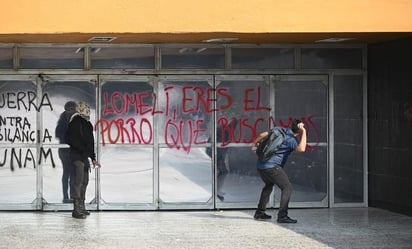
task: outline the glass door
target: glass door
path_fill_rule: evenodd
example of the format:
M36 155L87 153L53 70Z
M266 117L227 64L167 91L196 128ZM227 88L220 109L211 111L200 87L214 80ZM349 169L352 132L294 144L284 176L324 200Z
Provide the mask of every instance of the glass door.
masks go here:
M292 153L285 167L294 188L290 205L292 207L328 207L328 201L328 77L323 75L285 76L215 76L216 92L224 93L216 97L216 106L225 108L216 108L215 131L212 146L214 155L213 160L215 172L215 192L217 208L256 208L263 184L256 170L256 156L251 149L251 144L258 134L276 125L288 127L294 118L299 118L305 123L308 133L308 147L305 153ZM268 207L278 207L280 198L280 190L276 187Z
M211 132L212 117L214 113L215 97L215 91L212 86L213 76L163 76L158 78L158 91L156 119L158 154L158 201L160 209L172 209L213 208L213 170L210 157L206 154L206 148L210 143L209 137Z
M213 145L215 173L215 180L216 208L256 208L262 186L262 182L256 169L256 155L251 149L251 145L258 133L268 129L273 111L270 102L270 80L269 76L216 76L215 83L216 84L217 100L214 141Z
M77 102L83 101L89 104L91 110L90 123L95 124L97 117L96 89L97 85L97 76L89 75L42 75L38 80L38 85L41 89L42 97L41 102L43 106L40 111L41 116L38 121L42 132L40 135L39 146L44 155L44 160L41 160L40 168L42 184L41 185L41 193L44 210L71 210L73 199L72 195L74 182L73 169L69 153L69 147L66 142L65 135L69 119ZM87 188L85 201L88 209L97 209L96 196L96 171L90 172L89 182Z
M310 75L294 76L290 76L274 76L272 79L274 91L274 121L275 125L287 126L291 124L293 118L299 118L304 122L307 130L308 140L308 145L305 153L292 153L285 166L285 170L289 177L294 189L291 200L290 207L328 207L328 77L325 75ZM275 206L279 206L280 194L279 189L275 188Z
M154 120L157 113L157 95L155 91L153 78L148 76L136 76L104 75L99 77L99 100L99 120L95 123L100 159L102 166L100 170L98 194L100 202L98 208L108 210L112 209L119 210L148 210L157 208L156 195L157 171L155 165L156 152L154 148L155 134Z
M42 109L50 110L51 105L46 102L42 103L43 96L39 93L36 84L37 76L22 76L0 75L0 179L0 210L6 210L37 209L41 208L41 183L39 163L44 154L37 142L40 135L40 129L37 121L39 113Z

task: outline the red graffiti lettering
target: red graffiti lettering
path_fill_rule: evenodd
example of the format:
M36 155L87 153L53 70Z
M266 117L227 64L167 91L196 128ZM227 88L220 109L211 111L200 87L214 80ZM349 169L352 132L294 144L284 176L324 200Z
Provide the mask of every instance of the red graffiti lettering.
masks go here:
M146 92L138 93L133 93L129 94L127 93L123 94L119 92L115 92L110 95L106 92L103 93L104 104L103 107L103 115L112 114L118 114L129 113L131 105L135 110L135 114L145 115L145 114L150 113L153 114L160 114L164 112L160 110L156 110L156 101L157 97L156 94L150 94ZM166 96L166 101L168 104L168 100Z
M271 109L272 108L268 107L261 106L261 89L259 86L257 89L257 93L255 93L256 89L252 88L246 89L244 93L244 101L243 99L244 105L244 111L256 111L263 110L270 111ZM256 94L255 98L250 98L249 94L254 93Z
M203 109L206 114L208 114L222 110L226 110L230 108L233 104L233 100L231 96L227 93L228 89L224 88L217 88L216 90L212 88L195 87L191 86L187 86L182 88L182 111L184 114L198 112ZM218 108L213 108L213 104L217 102L217 98L213 97L215 92L220 101L224 104L216 107Z
M161 109L156 108L158 104L157 95L151 92L139 92L125 93L115 92L111 93L103 92L103 116L110 114L117 115L132 113L142 115L163 115L169 118L164 125L164 140L168 147L184 151L189 153L193 145L203 144L207 142L206 133L209 133L209 123L205 123L214 112L230 110L234 105L234 100L243 97L237 104L243 105L243 112L270 111L271 107L263 105L264 95L263 97L261 87L246 88L243 92L243 96L233 97L230 93L229 88L221 87L216 88L199 86L185 86L177 88L173 85L167 85L163 90L164 95L161 96ZM137 120L133 118L124 119L120 117L112 120L102 119L97 122L95 127L99 126L100 134L102 143L130 143L149 144L153 142L153 130L152 123L145 118ZM258 134L257 127L263 122L267 122L270 127L277 125L289 128L293 121L292 117L276 120L272 117L262 117L230 119L221 116L216 122L217 126L217 142L223 147L236 143L252 143ZM320 144L320 132L313 119L313 115L300 118L305 123L307 131L312 135L311 139L315 138L316 142L311 141L311 146L307 145L307 149L314 149ZM174 92L178 88L180 92Z
M181 149L187 153L189 153L193 144L203 144L207 143L207 139L202 139L204 140L199 141L201 135L207 131L199 127L205 122L203 120L199 120L195 121L191 120L186 120L174 121L170 118L166 123L165 127L165 131L164 140L169 148L175 148L179 150Z
M95 125L95 130L99 125L100 129L100 135L102 144L105 145L106 143L106 137L111 145L112 144L120 143L124 144L125 142L129 143L150 144L152 141L153 136L153 132L152 127L150 121L144 118L139 122L138 127L137 127L135 118L130 118L125 121L121 118L117 119L110 120L104 119L100 119Z
M265 120L263 118L259 118L253 121L248 118L242 118L229 120L225 117L220 117L217 122L219 128L222 131L217 135L222 137L217 137L217 141L220 141L220 144L223 148L231 143L252 143L256 136L257 125ZM249 133L250 135L248 138L243 135ZM235 131L238 130L238 133Z
M233 104L233 99L228 93L228 89L226 88L218 88L217 91L217 95L223 98L219 100L221 100L223 103L226 98L226 104L224 105L219 106L218 110L227 110L231 108Z
M194 87L186 86L187 87L183 87L182 92L183 96L182 97L182 112L185 113L189 113L197 111L194 107L195 103L192 103L196 101L191 97L188 96L192 96L192 91Z

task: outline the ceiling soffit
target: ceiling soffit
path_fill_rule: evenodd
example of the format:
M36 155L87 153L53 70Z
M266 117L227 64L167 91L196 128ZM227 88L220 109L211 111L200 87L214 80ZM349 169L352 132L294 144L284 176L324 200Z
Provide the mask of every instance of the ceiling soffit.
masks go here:
M111 42L99 42L110 44L135 43L151 44L166 43L211 43L256 44L299 44L322 43L357 43L368 44L395 40L406 37L412 37L412 33L408 32L401 33L397 32L361 33L242 33L220 32L212 32L208 33L76 33L54 34L0 34L0 43L60 43L64 44L71 43L89 43L92 37L116 37ZM223 38L234 38L229 41L225 40L214 40ZM321 40L326 40L330 42L321 42Z

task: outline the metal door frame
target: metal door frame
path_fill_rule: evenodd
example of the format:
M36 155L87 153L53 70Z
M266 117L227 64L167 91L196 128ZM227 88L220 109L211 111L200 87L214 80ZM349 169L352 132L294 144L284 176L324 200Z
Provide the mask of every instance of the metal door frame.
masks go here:
M41 76L33 74L4 74L0 75L0 80L18 81L25 80L33 82L35 85L39 81L55 80L56 81L98 80L96 86L96 121L100 118L101 107L100 104L100 90L101 82L108 79L117 79L132 80L144 78L149 80L157 90L159 79L191 80L208 79L214 87L219 79L246 79L256 77L269 77L269 81L271 92L273 92L274 82L279 79L293 79L302 80L310 78L318 78L325 82L328 96L328 142L322 146L328 146L328 189L327 198L319 202L307 202L301 203L291 202L289 207L340 207L367 206L367 171L363 173L366 180L364 182L364 203L333 204L334 199L333 192L334 187L333 168L333 143L334 139L333 128L333 76L338 73L327 71L315 71L310 74L301 75L296 72L292 74L272 74L266 75L262 74L244 75L223 75L211 73L204 75L198 75L193 73L188 75L179 74L154 76L153 74L143 75L128 75L94 74L62 74L50 74ZM97 202L95 206L91 205L91 209L103 210L107 209L126 210L189 209L250 208L255 208L256 203L236 203L220 204L216 205L215 198L216 179L215 178L215 166L212 160L213 172L213 199L212 204L202 205L187 203L159 204L159 169L158 154L160 146L156 135L153 146L155 155L154 160L153 192L154 194L153 203L149 205L145 204L131 203L112 204L108 205ZM42 165L39 165L36 170L36 196L32 203L22 203L0 204L0 210L67 210L71 209L71 205L56 203L46 203L43 199L43 180ZM100 179L99 172L96 172L96 200L100 200ZM367 169L367 134L364 132L364 169ZM366 77L364 83L364 117L366 114ZM40 129L43 128L41 117L42 115L39 111L37 120L37 124ZM41 84L37 84L37 92L42 94ZM271 94L270 103L273 104L275 96ZM366 120L363 125L364 131L368 128ZM97 145L97 154L99 155L101 147ZM41 142L35 145L35 147L41 147ZM96 142L99 143L99 137L96 137ZM51 147L59 147L59 145L52 145ZM0 147L8 146L0 144ZM157 122L155 117L153 123Z

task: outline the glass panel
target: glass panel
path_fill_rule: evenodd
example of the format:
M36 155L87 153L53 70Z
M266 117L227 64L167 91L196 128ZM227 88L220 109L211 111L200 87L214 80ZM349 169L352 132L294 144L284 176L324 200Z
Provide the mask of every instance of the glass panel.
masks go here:
M156 98L151 85L145 81L132 81L110 80L103 83L101 91L101 117L97 124L100 130L100 142L102 146L102 157L101 161L103 165L101 172L102 197L104 202L135 203L153 203L153 149L131 146L125 146L129 144L142 145L149 145L153 144L153 120ZM123 146L109 146L112 144L125 145Z
M302 66L303 69L362 69L362 48L301 48Z
M36 86L30 81L14 81L0 80L0 107L1 111L0 116L0 144L35 144L37 141L37 137L39 134L36 121L36 117L37 111L43 110L49 110L53 108L47 96L48 95L37 96Z
M84 65L84 53L82 48L19 48L20 62L20 68L25 69L83 69Z
M143 48L130 47L110 48L104 48L96 47L91 49L92 68L97 69L125 69L129 68L144 69L154 69L155 65L154 49L153 47Z
M270 122L269 86L266 81L263 78L255 80L238 79L236 80L222 80L217 88L219 93L217 97L217 121L216 140L217 152L215 165L217 174L216 191L218 199L225 202L250 202L257 203L261 189L261 181L256 169L256 156L251 149L250 145L260 131L266 130Z
M160 197L163 202L207 202L212 196L212 172L210 159L205 152L205 148L200 146L206 144L209 136L211 121L211 116L213 113L214 91L205 80L164 80L159 83L158 112L158 125L159 143L163 146L167 146L169 149L160 149L159 163L160 171Z
M162 48L162 59L161 57L162 64L162 68L167 69L223 69L225 64L224 62L225 58L224 48L206 48L202 47L192 48L184 47L182 48Z
M294 69L294 48L232 48L232 68L235 69Z
M363 162L363 111L363 76L334 76L334 113L335 141L334 148L335 146L334 175L335 203L359 202L363 202L364 181L363 180L364 173Z
M38 103L42 96L37 96L36 86L30 81L16 81L0 80L0 107L1 111L0 116L0 203L32 203L36 198L36 169L40 159L44 156L43 152L39 155L43 156L39 157L35 145L39 134L36 121L36 117L37 111L44 109L51 109L46 100L43 105L39 105Z
M58 123L67 118L68 115L66 109L72 106L73 108L78 101L85 101L90 105L91 111L91 116L90 121L94 124L96 120L95 117L95 89L93 84L89 81L77 80L79 81L49 81L43 89L44 96L46 96L50 103L51 108L49 108L45 111L43 111L43 124L44 130L51 134L51 138L50 141L42 141L47 144L65 144L62 138L63 138L65 131L57 127Z
M13 49L11 48L0 48L0 69L9 69L13 68Z
M217 187L216 191L217 195L217 201L221 202L234 203L248 202L257 204L259 199L260 193L263 186L263 182L260 177L256 169L256 154L252 151L250 146L242 147L229 147L228 145L225 147L227 150L226 154L221 153L219 147L217 150L217 172ZM220 154L224 154L224 165L218 160L223 157ZM221 171L222 166L227 170L226 175L222 169ZM221 146L219 142L217 146Z
M283 78L275 83L275 107L276 125L289 126L294 118L300 118L305 124L308 137L308 144L306 152L302 153L292 153L289 158L284 168L288 175L293 186L294 190L291 201L296 202L321 201L327 197L327 182L328 177L327 162L328 157L327 144L328 103L326 82L320 79L318 80L309 76L300 78ZM280 197L280 191L276 187L275 196L276 203L279 203Z
M65 193L70 197L73 190L70 185L72 169L72 166L69 155L69 148L52 148L46 147L44 153L48 155L42 162L43 168L43 198L49 203L63 203L64 195ZM86 197L86 203L94 202L95 196L95 183L96 179L94 170L89 172L89 182L87 186Z
M179 202L201 202L205 203L212 198L212 171L209 157L206 154L204 148L193 148L190 152L186 153L173 149L161 148L159 154L159 194L161 201L166 203Z
M84 80L62 81L55 81L51 80L44 86L43 91L48 97L53 108L43 111L43 127L50 135L49 139L43 141L43 148L48 151L52 152L49 159L43 162L43 196L48 203L61 203L63 199L70 196L70 183L72 171L72 166L69 155L69 150L68 146L65 142L64 136L68 123L69 115L67 109L71 102L74 106L75 102L84 101L90 105L91 111L90 120L93 125L96 121L95 86L91 81ZM95 195L94 172L92 171L89 178L89 182L86 193L86 203L94 200ZM59 148L54 148L59 144Z
M36 169L38 161L37 160L37 149L33 147L29 148L11 147L6 148L0 147L0 204L28 203L32 203L36 198Z
M105 146L102 150L101 162L103 166L100 172L101 178L101 184L102 200L107 203L153 203L153 149L143 148L138 148L130 146Z

